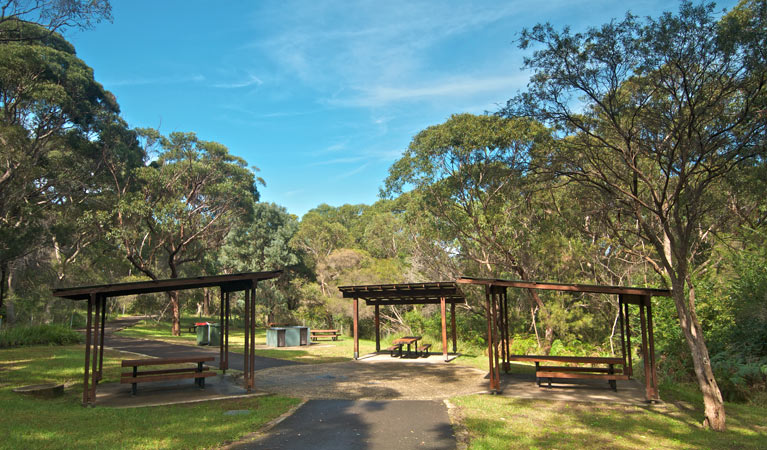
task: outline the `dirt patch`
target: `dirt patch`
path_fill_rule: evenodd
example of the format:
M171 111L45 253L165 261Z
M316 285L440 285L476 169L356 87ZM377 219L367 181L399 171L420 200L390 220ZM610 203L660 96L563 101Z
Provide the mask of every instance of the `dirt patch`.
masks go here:
M487 387L486 373L477 369L451 363L429 364L402 362L375 362L350 361L338 363L299 365L261 370L255 373L255 384L259 390L308 399L359 399L372 400L395 399L426 400L440 400L459 395L463 395L486 391Z

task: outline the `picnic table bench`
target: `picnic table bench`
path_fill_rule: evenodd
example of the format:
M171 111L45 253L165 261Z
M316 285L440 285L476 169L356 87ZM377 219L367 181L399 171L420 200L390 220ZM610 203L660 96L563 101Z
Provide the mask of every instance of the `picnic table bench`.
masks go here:
M536 367L536 384L541 387L541 379L547 379L549 388L553 379L606 379L613 390L617 390L616 380L628 380L629 376L625 374L623 368L615 368L616 364L621 366L625 363L622 358L614 357L590 357L568 356L524 355L509 355L509 361L534 362ZM560 364L589 364L592 366L565 366ZM561 365L540 365L546 362L558 363ZM606 367L595 367L596 364L608 366Z
M311 329L311 340L317 340L320 338L330 338L334 341L336 341L339 334L339 329Z
M127 360L122 360L122 367L133 367L132 372L122 372L120 382L124 384L132 384L132 395L136 395L137 391L137 383L144 382L177 380L178 379L194 378L197 386L204 390L206 377L215 376L216 372L211 372L209 367L202 365L206 362L210 362L216 359L212 356L200 356L196 357L162 358ZM138 371L139 366L170 365L190 364L191 363L197 363L196 367L168 368L156 370L150 370Z
M386 350L391 351L391 356L395 358L395 353L398 349L398 356L403 357L404 355L402 349L403 345L407 345L407 355L415 355L415 357L421 356L419 354L422 348L426 347L427 350L430 344L424 346L418 347L418 340L423 338L420 336L406 336L393 340L392 342L393 345ZM415 349L415 353L411 353L411 345L414 345Z

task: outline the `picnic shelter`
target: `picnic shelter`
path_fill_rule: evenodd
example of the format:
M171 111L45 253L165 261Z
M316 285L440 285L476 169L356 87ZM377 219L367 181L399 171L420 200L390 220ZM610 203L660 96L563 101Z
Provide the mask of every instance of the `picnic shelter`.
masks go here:
M651 297L671 297L671 291L667 289L597 285L571 284L517 280L508 280L462 277L456 280L457 284L485 286L486 300L490 389L496 392L500 391L500 368L509 373L511 361L535 362L536 366L536 377L540 386L541 379L561 378L606 379L615 388L615 380L629 380L633 375L633 367L631 355L632 328L630 324L629 305L638 305L641 340L640 355L643 361L646 401L659 401L653 332L652 309ZM510 355L510 348L508 302L507 291L509 287L523 289L560 291L575 294L583 293L617 295L621 345L621 356L615 358L530 355ZM541 366L544 363L571 364L567 366ZM595 367L599 365L607 365L610 367Z
M233 274L120 283L57 289L53 290L53 296L79 301L87 301L87 314L85 334L85 353L83 397L82 404L86 406L94 404L96 399L96 387L102 376L104 337L107 303L108 299L123 296L207 288L220 288L220 315L222 339L220 347L219 368L225 372L228 368L230 308L230 297L232 293L244 292L245 304L244 380L246 389L250 391L253 387L255 360L255 295L258 282L279 277L283 270L262 272L250 272ZM165 370L162 375L155 375L152 379L169 379L183 377L194 377L199 374L170 373L179 372L184 369ZM182 362L182 358L166 362ZM200 367L203 361L211 358L201 358ZM136 366L134 366L134 379L136 376Z
M423 283L388 284L369 285L343 286L337 288L342 292L343 298L353 299L352 307L354 346L354 360L359 358L358 326L359 306L359 299L365 300L366 304L374 306L374 315L376 352L380 352L380 307L390 305L422 305L429 304L440 305L443 357L448 361L447 323L446 308L450 304L450 309L452 344L453 353L457 353L457 341L455 316L456 304L465 304L466 300L462 292L455 282L425 282Z

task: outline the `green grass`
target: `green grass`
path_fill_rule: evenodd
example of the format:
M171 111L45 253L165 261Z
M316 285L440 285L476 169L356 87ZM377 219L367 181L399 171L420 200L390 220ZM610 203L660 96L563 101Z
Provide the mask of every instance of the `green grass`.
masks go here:
M0 422L0 448L16 449L25 448L210 448L239 438L258 429L267 422L277 417L298 403L298 399L279 396L272 396L181 405L129 409L85 408L81 406L84 352L82 346L30 347L0 350L0 403L3 407ZM46 382L67 383L65 395L57 399L37 399L13 393L11 389L15 387ZM122 357L119 352L105 351L103 382L118 381L121 369L119 362ZM224 416L224 411L249 409L251 413L243 415Z
M755 448L767 448L767 408L728 403L726 407L728 431L721 433L702 429L703 411L700 395L683 386L663 386L662 392L667 403L647 407L585 403L574 403L519 399L498 396L478 395L453 398L453 403L459 406L454 416L468 433L470 449L546 449L615 448L620 449ZM680 398L695 399L695 403L680 402Z

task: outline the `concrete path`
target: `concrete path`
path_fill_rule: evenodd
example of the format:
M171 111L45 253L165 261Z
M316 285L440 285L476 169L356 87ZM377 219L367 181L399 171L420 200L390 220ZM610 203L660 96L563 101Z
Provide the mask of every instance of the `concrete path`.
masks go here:
M456 448L456 442L445 404L440 401L399 400L395 401L315 400L310 400L290 416L270 430L266 435L253 441L237 443L228 448L243 449L279 449L283 450L300 449L328 450L349 449L385 449L394 450L417 449L447 449Z
M393 450L426 449L456 449L456 441L445 404L436 400L412 400L376 401L331 399L333 400L309 400L294 413L255 440L246 440L232 444L227 448L248 449L308 449L326 450L351 449L382 449ZM113 333L118 330L132 325L142 318L126 318L107 323L105 334L105 345L114 349L157 357L176 357L209 353L216 358L214 365L218 365L219 353L218 348L198 347L144 339L125 338ZM296 362L256 356L255 371L289 365L304 365ZM229 368L243 370L243 354L229 353Z

